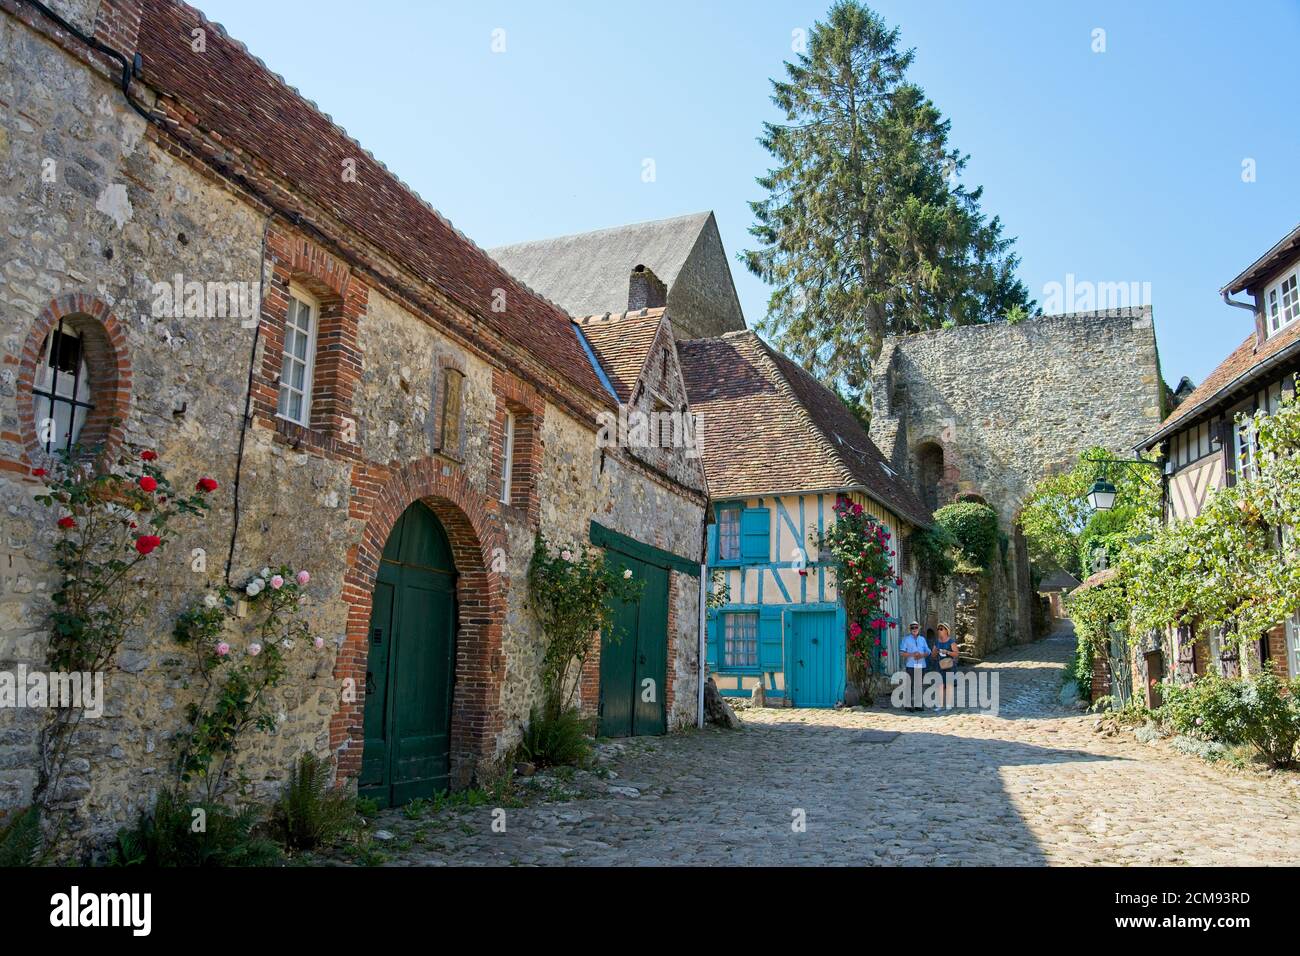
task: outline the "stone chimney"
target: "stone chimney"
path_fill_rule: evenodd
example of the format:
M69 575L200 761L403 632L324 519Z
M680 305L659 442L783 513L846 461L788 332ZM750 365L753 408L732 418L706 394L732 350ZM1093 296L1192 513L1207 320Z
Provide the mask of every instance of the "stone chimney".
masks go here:
M628 311L662 307L666 305L667 287L652 271L642 264L638 264L632 271L629 284Z

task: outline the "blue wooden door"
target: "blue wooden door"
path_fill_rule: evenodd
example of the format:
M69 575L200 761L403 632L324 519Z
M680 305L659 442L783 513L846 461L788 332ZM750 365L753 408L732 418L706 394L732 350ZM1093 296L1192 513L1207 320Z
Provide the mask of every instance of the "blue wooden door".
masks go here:
M790 631L788 672L790 676L790 690L794 706L807 707L832 707L841 697L844 685L845 661L844 643L838 625L838 616L835 610L793 611L789 613Z

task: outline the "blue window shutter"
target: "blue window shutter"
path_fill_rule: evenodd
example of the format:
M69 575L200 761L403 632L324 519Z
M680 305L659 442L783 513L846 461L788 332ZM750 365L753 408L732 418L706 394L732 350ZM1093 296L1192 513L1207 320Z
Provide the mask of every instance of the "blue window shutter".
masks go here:
M765 671L777 671L784 670L782 634L782 607L765 607L760 608L759 629L759 661L761 669Z
M740 520L740 535L741 557L743 561L765 563L769 562L770 511L766 508L747 508L742 512Z
M706 646L706 654L707 664L711 673L716 673L720 670L721 622L721 616L717 610L710 609L707 613Z
M707 526L707 562L711 564L716 563L718 559L718 528L716 523L712 523Z

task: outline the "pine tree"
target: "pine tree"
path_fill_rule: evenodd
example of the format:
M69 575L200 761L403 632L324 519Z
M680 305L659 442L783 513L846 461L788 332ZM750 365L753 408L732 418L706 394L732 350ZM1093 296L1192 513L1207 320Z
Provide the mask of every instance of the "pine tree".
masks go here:
M773 81L773 101L786 115L786 124L766 123L761 142L778 164L757 181L769 196L750 204L758 222L749 230L761 247L742 253L749 269L774 287L760 331L825 382L839 387L851 401L861 402L869 386L870 367L886 335L1023 316L1035 305L1015 273L1018 261L997 217L987 221L978 206L983 187L970 190L955 182L968 158L948 145L949 123L919 87L905 79L915 53L898 49L899 34L870 9L852 0L839 0L809 34L806 51L785 64L787 79Z

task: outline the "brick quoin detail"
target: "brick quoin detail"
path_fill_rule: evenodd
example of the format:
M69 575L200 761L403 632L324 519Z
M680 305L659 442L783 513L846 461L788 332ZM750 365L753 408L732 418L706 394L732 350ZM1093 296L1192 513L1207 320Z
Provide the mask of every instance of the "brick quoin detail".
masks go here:
M5 365L17 365L17 398L18 434L3 436L18 441L24 450L22 461L2 463L6 471L26 471L35 463L45 463L49 458L38 436L33 389L36 370L46 338L62 320L65 328L81 333L83 353L90 377L90 397L94 407L86 419L77 442L89 449L96 449L100 461L113 457L120 449L124 435L124 427L130 407L132 372L123 326L105 303L87 294L71 293L52 299L39 314L29 333L19 356L5 355Z
M353 410L355 394L362 374L362 358L358 342L359 323L367 308L369 288L347 265L307 239L272 228L267 233L267 261L263 264L270 276L263 298L261 318L262 360L253 387L253 413L287 442L346 457L355 457L360 439ZM304 427L277 417L278 395L291 284L300 285L317 300L319 307L309 425Z
M420 500L436 514L448 537L457 571L457 623L450 751L452 784L461 788L473 781L478 761L492 758L505 723L499 702L505 667L501 638L506 581L492 569L493 554L503 541L496 502L474 490L459 469L435 458L425 458L397 470L370 464L353 467L350 517L366 522L359 542L350 548L342 596L349 606L346 636L336 663L335 678L352 680L357 700L341 703L331 722L330 743L337 760L338 781L360 774L363 748L364 696L372 594L382 552L391 530L407 507Z
M542 466L542 447L541 432L544 416L545 402L535 388L512 375L494 369L493 374L493 391L496 398L496 407L491 429L490 443L492 458L488 484L488 492L499 501L502 488L502 473L505 450L505 421L507 412L512 413L515 419L510 498L504 505L522 514L531 528L537 529L539 518L537 476Z

